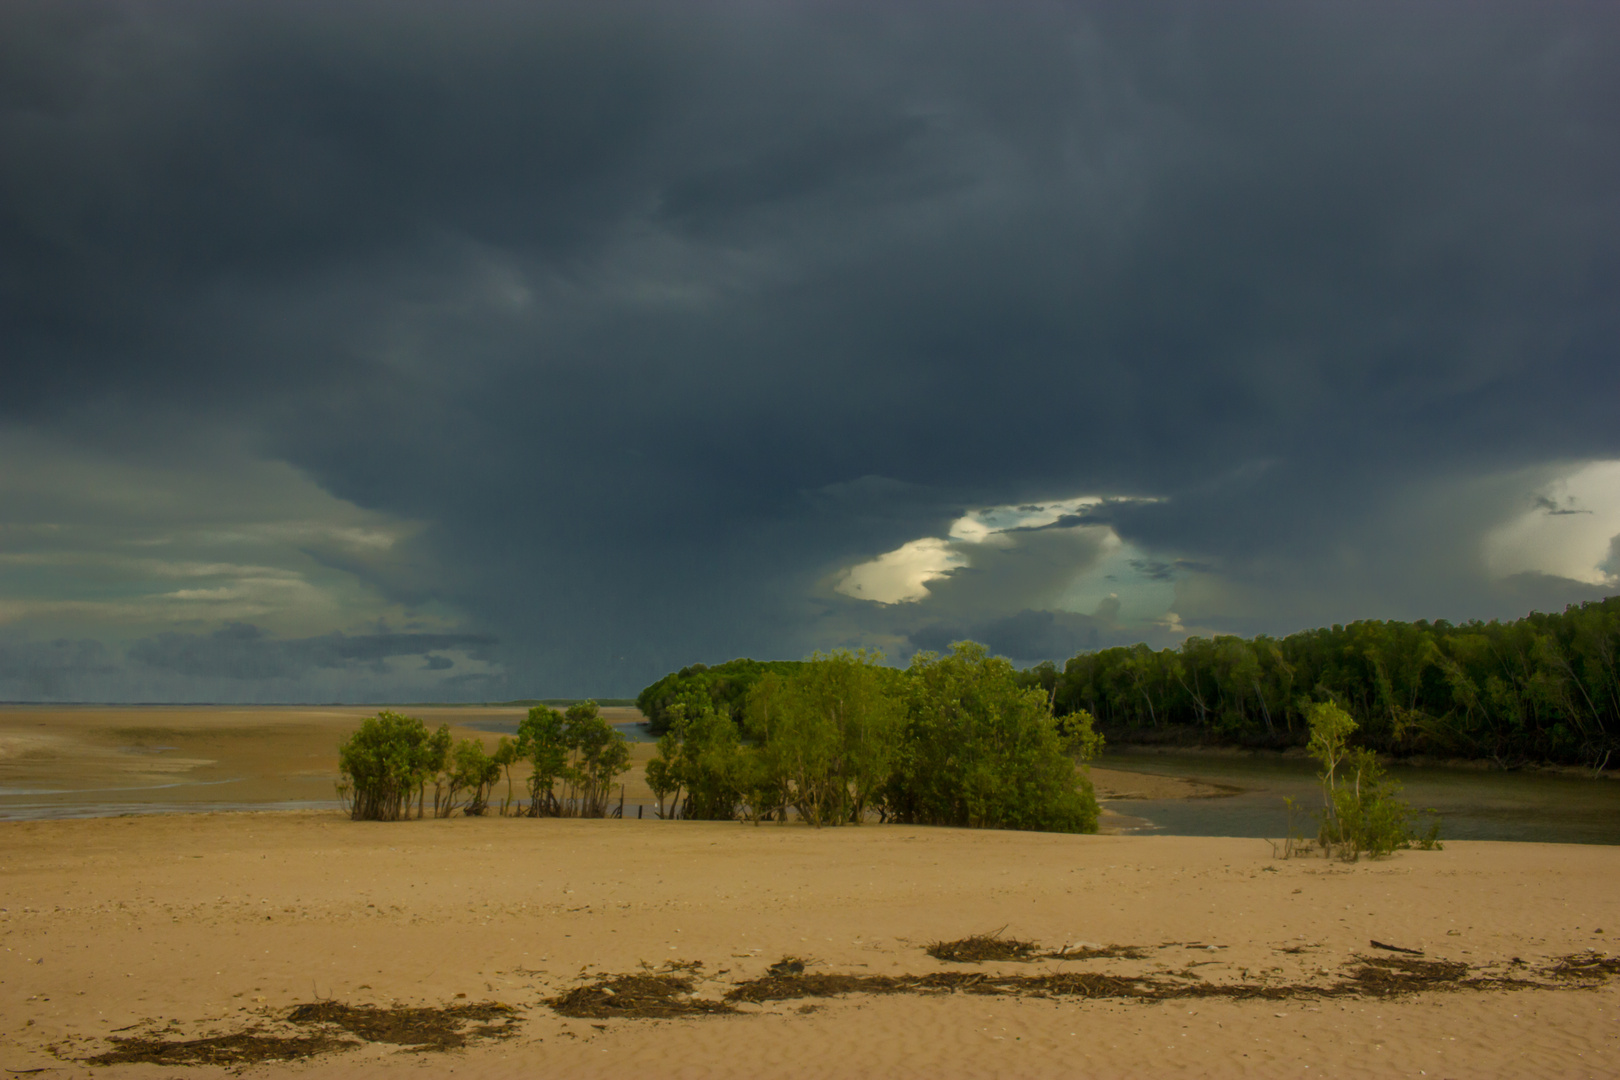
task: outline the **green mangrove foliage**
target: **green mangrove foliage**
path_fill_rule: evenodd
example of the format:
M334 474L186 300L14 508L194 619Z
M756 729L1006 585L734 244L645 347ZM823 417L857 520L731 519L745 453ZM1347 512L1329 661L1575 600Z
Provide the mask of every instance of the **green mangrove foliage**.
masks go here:
M407 816L414 797L421 817L423 793L428 779L441 776L452 739L447 725L430 734L421 720L385 710L364 721L359 729L339 748L339 795L353 819L394 821ZM439 802L436 790L435 808Z
M588 701L572 704L565 713L542 705L532 708L520 725L512 752L514 759L528 760L531 770L528 785L530 799L526 816L606 817L615 779L629 768L629 750L625 738L601 717L597 703Z
M446 819L459 811L472 817L487 814L504 777L505 792L497 811L503 816L515 810L513 766L526 762L532 770L526 782L531 800L525 811L529 816L606 817L615 779L630 767L627 741L601 717L595 702L574 703L566 713L542 706L531 709L514 739L503 736L492 754L478 738L453 741L447 724L430 733L420 720L386 710L369 719L341 747L338 791L353 819L396 820L408 816L414 798L418 818L424 816L426 786L434 786L432 816Z
M1326 702L1312 704L1306 709L1310 735L1308 750L1322 767L1321 778L1324 800L1318 839L1324 853L1352 861L1363 855L1382 856L1404 847L1419 846L1429 850L1440 845L1438 821L1421 837L1413 830L1414 811L1400 796L1400 786L1387 778L1375 753L1365 748L1352 748L1348 742L1357 725L1353 718L1336 704Z
M801 665L796 661L758 661L747 659L736 659L713 667L698 662L666 676L642 691L636 701L652 734L661 736L670 730L674 719L678 715L691 719L707 708L741 724L747 698L754 685L767 674L792 675Z
M710 701L673 701L666 707L667 727L646 773L663 817L786 821L789 811L814 825L858 824L870 814L904 822L1073 832L1096 831L1098 808L1082 766L1102 745L1084 714L1054 720L1046 693L1020 686L1017 673L1006 660L989 657L982 646L963 642L945 658L923 653L903 672L882 666L880 654L848 651L820 654L794 666L756 672L743 699L740 723Z
M1332 701L1353 718L1359 745L1388 755L1424 754L1488 759L1505 768L1539 759L1602 769L1620 763L1620 596L1549 614L1535 613L1513 622L1361 622L1302 632L1282 638L1188 637L1179 648L1155 651L1142 644L1078 655L1062 667L1046 663L1021 673L1023 685L1045 691L1059 716L1087 710L1114 741L1186 739L1251 745L1298 746L1311 738L1307 714L1312 702Z
M858 822L877 804L897 762L903 711L897 671L881 666L879 654L862 651L816 654L788 677L768 672L752 687L745 706L745 729L757 747L751 769L740 786L756 821L791 806L801 819L816 825Z
M491 792L503 774L502 759L510 760L512 752L510 740L503 739L496 755L490 755L479 740L463 739L456 744L447 764L446 786L449 794L443 805L443 816L449 816L459 806L467 816L480 816L486 811ZM467 797L463 804L457 800L463 794Z

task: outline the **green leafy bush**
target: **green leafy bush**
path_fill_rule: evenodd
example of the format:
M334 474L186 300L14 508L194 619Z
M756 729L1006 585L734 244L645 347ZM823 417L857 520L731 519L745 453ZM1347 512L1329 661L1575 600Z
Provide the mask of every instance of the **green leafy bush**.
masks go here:
M882 654L846 651L817 654L789 675L765 674L750 692L745 713L747 729L759 746L738 786L752 806L754 821L788 805L812 825L859 823L871 807L885 813L881 795L897 763L904 713L897 672L881 666Z
M668 727L646 772L661 817L785 819L788 808L815 826L859 823L870 813L905 822L1075 832L1096 831L1099 810L1081 764L1101 749L1090 715L1082 711L1055 721L1046 689L1024 685L1008 661L988 656L983 646L959 642L948 657L919 656L906 673L883 667L880 654L848 651L820 654L784 670L759 671L745 698L742 727L708 704L671 703L667 710Z
M467 816L482 816L486 810L491 791L502 775L502 767L498 760L486 752L481 741L474 739L463 739L456 744L449 763L448 795L443 816L450 816L457 807L457 796L465 791L468 799L462 809Z
M430 734L421 720L386 710L369 719L339 748L339 795L354 820L397 820L408 815L413 796L417 799L419 817L425 782L440 771L451 739L447 725Z
M659 816L711 820L734 820L743 806L743 789L751 774L750 748L745 747L735 722L708 706L701 706L690 716L684 703L678 703L669 709L669 730L659 740L657 753L647 768L648 783L659 803Z
M1077 759L1099 748L1087 718L1077 721L1066 737L1050 712L1048 695L1038 687L1020 688L1016 670L1004 659L989 656L983 645L958 641L946 657L923 653L914 658L907 675L907 716L899 761L887 787L887 806L896 819L905 822L1066 832L1096 832L1099 810L1088 779L1077 766Z
M1400 796L1400 786L1387 777L1377 755L1367 748L1350 748L1348 741L1357 724L1337 703L1311 703L1306 710L1311 733L1308 749L1321 765L1324 802L1318 839L1325 854L1334 854L1351 862L1362 855L1383 856L1410 846L1439 847L1439 826L1437 820L1423 837L1412 829L1416 814Z
M566 713L542 706L532 708L520 726L512 754L531 763L528 816L605 817L614 779L629 768L629 749L624 737L602 718L597 704L588 701L571 704Z
M748 695L754 685L767 674L790 675L801 666L798 661L759 661L743 658L712 666L697 663L670 674L642 691L636 702L653 734L661 736L671 729L677 706L689 721L708 708L740 724Z

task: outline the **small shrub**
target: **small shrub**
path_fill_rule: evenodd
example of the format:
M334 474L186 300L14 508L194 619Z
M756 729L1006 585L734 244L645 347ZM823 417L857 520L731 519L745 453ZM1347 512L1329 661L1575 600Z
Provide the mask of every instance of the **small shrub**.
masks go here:
M1427 850L1440 847L1438 820L1432 823L1427 833L1421 837L1413 830L1414 810L1400 796L1400 786L1388 778L1372 750L1348 747L1348 739L1357 724L1342 708L1330 702L1311 704L1307 710L1311 729L1309 749L1322 766L1321 779L1324 797L1318 840L1325 854L1335 854L1349 862L1364 854L1376 857L1389 854L1398 849L1417 846Z

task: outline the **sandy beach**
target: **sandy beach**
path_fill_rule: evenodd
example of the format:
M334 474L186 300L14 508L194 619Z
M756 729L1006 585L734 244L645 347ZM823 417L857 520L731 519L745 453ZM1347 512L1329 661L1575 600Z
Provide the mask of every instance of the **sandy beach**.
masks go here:
M1605 957L1620 926L1620 848L1471 842L1350 865L1313 858L1277 861L1263 840L1057 835L883 826L832 829L691 822L464 819L355 824L333 809L0 822L0 1068L52 1077L217 1076L227 1066L184 1063L200 1047L305 1047L309 1055L229 1066L245 1076L554 1075L574 1077L1613 1076L1620 1071L1620 980ZM927 954L929 943L998 931L1049 954L1026 962L948 963ZM278 736L259 746L260 778L318 771L322 748ZM450 1050L424 1052L381 1020L448 1016ZM635 1016L632 975L672 988L664 1019ZM192 741L152 756L241 764L200 752L230 741L202 723ZM1124 774L1099 777L1098 788L1127 794L1168 790ZM89 1064L91 1058L165 1046L158 1063Z

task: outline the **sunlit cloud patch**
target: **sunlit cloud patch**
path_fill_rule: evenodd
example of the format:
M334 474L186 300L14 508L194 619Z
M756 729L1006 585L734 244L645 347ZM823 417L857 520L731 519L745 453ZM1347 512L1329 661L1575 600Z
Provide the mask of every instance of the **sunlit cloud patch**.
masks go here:
M1546 574L1592 585L1620 585L1620 568L1615 559L1616 546L1620 541L1620 461L1607 460L1583 465L1532 495L1532 508L1490 532L1482 542L1486 569L1497 579L1524 573Z

